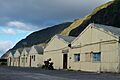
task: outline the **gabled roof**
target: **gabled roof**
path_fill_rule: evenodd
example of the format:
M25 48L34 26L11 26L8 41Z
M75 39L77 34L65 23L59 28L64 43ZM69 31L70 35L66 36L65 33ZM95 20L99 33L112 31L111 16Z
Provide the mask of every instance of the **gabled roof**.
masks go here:
M25 49L28 54L30 50L30 48L23 48Z
M13 56L15 54L16 50L10 51L12 54Z
M29 54L30 50L30 48L24 48L21 54L22 57L24 55ZM25 50L27 53L25 54Z
M7 57L11 55L14 57L14 55L16 51L17 50L14 50L10 51L6 53L7 55Z
M96 24L92 23L89 25L92 25L100 29L102 29L106 31L107 32L111 32L112 34L117 36L120 37L120 28L115 27L111 26L104 25L100 24Z
M13 53L10 51L6 53L8 54L7 57L13 57Z
M43 50L44 52L43 47L36 45L32 46L35 48L38 53L39 54L43 54Z
M21 55L21 52L22 54L23 49L21 48L22 49L17 49Z
M104 25L100 24L90 23L77 37L71 42L74 43L78 38L79 37L90 27L92 27L103 31L106 32L111 35L115 37L116 38L117 37L118 38L119 37L120 39L120 28L115 27L111 26Z
M68 36L64 36L58 34L54 36L57 36L57 38L63 40L67 43L68 43L68 44L72 42L76 37Z

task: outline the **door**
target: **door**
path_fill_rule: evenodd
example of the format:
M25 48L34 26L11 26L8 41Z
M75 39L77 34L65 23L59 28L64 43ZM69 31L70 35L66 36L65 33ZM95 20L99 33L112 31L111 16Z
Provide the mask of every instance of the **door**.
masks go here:
M18 58L18 65L20 68L20 55Z
M67 54L63 54L63 69L67 69Z
M9 62L10 63L9 66L11 66L12 58L11 60L11 56Z
M31 55L30 57L30 68L31 66Z

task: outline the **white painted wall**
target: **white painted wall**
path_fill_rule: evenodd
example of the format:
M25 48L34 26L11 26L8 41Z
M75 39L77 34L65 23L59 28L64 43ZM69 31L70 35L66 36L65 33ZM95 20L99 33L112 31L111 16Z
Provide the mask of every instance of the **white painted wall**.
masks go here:
M44 61L50 58L51 58L51 60L53 63L53 67L56 69L63 69L63 55L62 50L67 49L65 48L69 45L68 44L61 40L56 37L53 37L51 41L49 42L47 46L44 50Z
M33 46L30 51L29 54L28 60L29 59L28 61L30 66L30 55L31 57L34 56L35 56L35 62L33 57L32 59L31 60L31 67L41 67L43 64L43 54L39 54L34 47L35 46Z
M28 59L29 55L28 57L29 53L25 50L27 49L24 49L21 54L20 65L22 67L29 67L29 61Z
M91 27L87 27L79 36L79 37L75 39L72 43L72 47L73 46L75 47L74 48L75 49L70 49L69 57L73 58L71 59L69 59L69 65L67 66L71 67L70 69L76 70L89 71L96 72L100 71L111 72L117 72L119 71L118 66L119 68L119 59L118 61L119 57L118 55L119 53L119 48L117 40L118 41L119 41L118 38L117 38L110 33L106 32L103 30L102 29L100 30L96 28ZM89 53L93 51L94 52L101 52L101 62L93 62L92 59L92 57L90 62L86 62L85 57L85 53ZM79 62L75 62L73 59L75 53L80 53L81 56L81 60ZM76 48L75 48L76 46L77 47L80 46L82 47ZM110 41L111 42L103 42L105 41ZM114 40L112 41L109 40ZM102 43L99 43L100 42Z
M8 56L7 63L8 66L13 66L13 61L14 59L12 53L10 52Z

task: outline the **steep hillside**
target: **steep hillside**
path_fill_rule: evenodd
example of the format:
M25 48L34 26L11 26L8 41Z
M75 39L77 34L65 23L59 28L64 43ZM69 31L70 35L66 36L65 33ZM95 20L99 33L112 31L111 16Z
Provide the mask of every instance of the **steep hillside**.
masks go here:
M34 32L26 37L27 38L23 39L16 44L12 49L12 50L15 49L25 47L27 47L38 44L45 43L50 40L50 38L54 36L56 34L62 33L61 32L61 31L68 27L71 23L72 22L68 22L64 23L57 25L44 29L43 29L39 31Z
M51 37L52 37L56 34L60 34L59 33L63 35L78 36L81 32L81 30L82 32L84 28L85 29L87 25L89 25L91 23L95 23L107 25L112 26L119 27L120 29L120 15L119 17L120 13L120 0L114 0L100 6L93 10L94 11L90 14L81 19L76 20L72 23L70 22L57 25L56 25L52 27L47 28L33 33L28 36L24 39L17 43L16 46L13 47L12 50L19 48L32 46L32 45L45 43L49 41Z
M13 51L19 48L21 49L22 48L27 47L31 47L33 45L45 45L51 38L52 37L56 34L60 34L63 30L72 24L72 22L68 22L60 24L50 27L49 27L45 29L40 30L32 33L29 35L24 39L23 39L16 44L13 48L9 50L4 54L0 57L2 58L6 58L7 55L8 57L9 51Z
M71 31L69 35L74 36L78 36L83 29L88 25L91 23L95 23L107 25L112 26L119 27L120 29L120 21L119 23L120 19L120 15L119 17L120 13L120 0L114 0L116 1L111 1L105 4L101 5L101 6L96 8L92 13L84 17L84 21L80 24L81 25L76 28L72 30Z
M76 19L70 26L66 28L59 34L64 35L66 36L69 35L70 31L78 27L83 21L83 19Z

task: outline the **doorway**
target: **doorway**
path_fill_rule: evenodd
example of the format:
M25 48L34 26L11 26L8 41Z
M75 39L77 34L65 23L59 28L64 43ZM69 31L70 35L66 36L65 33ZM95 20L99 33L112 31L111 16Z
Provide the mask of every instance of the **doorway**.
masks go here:
M11 66L12 58L11 60L11 56L9 62L10 63L9 66Z
M67 54L63 54L63 69L67 69Z
M20 55L18 58L18 65L20 68Z
M31 68L31 55L30 58L30 65L29 65Z

